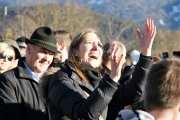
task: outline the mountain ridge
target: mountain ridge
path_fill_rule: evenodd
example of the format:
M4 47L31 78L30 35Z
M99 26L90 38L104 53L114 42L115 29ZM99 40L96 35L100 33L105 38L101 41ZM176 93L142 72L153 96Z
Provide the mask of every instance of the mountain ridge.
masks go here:
M168 29L175 30L180 29L180 0L163 0L159 1L155 0L125 0L127 1L121 0L75 0L70 2L79 4L80 5L84 4L83 5L84 7L89 8L96 12L103 14L107 14L126 19L143 24L145 19L148 17L150 17L154 20L157 27L163 29ZM3 1L5 0L0 0L0 6L10 6L17 5L21 6L28 5L36 4L35 0L9 0ZM40 3L51 2L57 2L64 3L70 0L43 0L43 2L40 2L42 0L39 0L39 4Z

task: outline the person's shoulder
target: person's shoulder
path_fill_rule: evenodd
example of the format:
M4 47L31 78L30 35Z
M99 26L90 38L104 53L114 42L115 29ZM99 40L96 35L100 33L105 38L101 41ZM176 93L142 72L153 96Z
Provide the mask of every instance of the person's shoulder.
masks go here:
M15 71L14 69L10 69L12 70L5 71L5 72L0 74L0 76L4 76L7 77L13 74Z
M74 81L70 78L72 77L66 72L68 71L63 71L61 68L57 67L51 67L43 77L43 81L46 82L44 81L49 81L49 86L48 84L50 90L54 85L61 85L67 83L71 83ZM49 72L52 71L51 76ZM48 73L49 75L51 77L48 77Z
M53 79L59 80L70 80L71 82L74 81L79 81L80 79L80 77L78 75L70 65L66 62L64 63L58 63L56 67L60 68L59 69L53 76ZM58 76L58 79L57 78Z
M61 70L66 72L69 68L70 70L69 64L66 62L57 62L55 66L56 67L62 68L61 69Z
M17 76L15 74L15 69L16 68L12 69L0 74L0 80L2 84L6 83L10 83L13 87L14 86L20 81L16 78Z
M63 69L65 68L59 67L50 67L47 72L46 75L50 75L51 74L52 75L51 80L51 82L53 82L61 80L65 80L69 78L69 75L67 71L65 70Z

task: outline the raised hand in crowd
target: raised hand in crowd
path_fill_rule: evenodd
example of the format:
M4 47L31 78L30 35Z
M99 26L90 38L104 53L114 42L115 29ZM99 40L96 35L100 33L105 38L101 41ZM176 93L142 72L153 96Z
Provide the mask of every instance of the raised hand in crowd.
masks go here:
M143 36L142 37L141 32L138 28L136 31L138 39L139 44L141 49L142 54L146 56L151 56L151 52L152 46L154 39L154 38L156 34L156 26L154 24L153 20L150 18L148 18L146 19L145 32Z

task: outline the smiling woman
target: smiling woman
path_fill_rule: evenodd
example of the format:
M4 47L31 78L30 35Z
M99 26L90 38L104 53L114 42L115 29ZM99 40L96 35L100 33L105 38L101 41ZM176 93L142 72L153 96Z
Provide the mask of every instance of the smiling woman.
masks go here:
M117 42L113 42L110 52L110 57L109 55L111 65L110 70L111 70L110 74L103 74L102 69L102 56L103 52L102 48L101 37L99 33L95 30L90 28L84 30L75 36L71 43L69 51L69 56L65 63L59 64L59 68L55 69L53 68L46 72L42 79L42 94L51 114L51 120L63 119L64 120L107 120L109 116L114 114L117 115L117 111L122 107L133 103L135 99L143 97L145 77L147 73L148 69L152 63L151 50L154 39L156 32L156 28L153 22L150 18L146 18L146 33L142 37L139 29L136 30L140 47L142 51L140 59L137 64L133 73L133 80L127 85L122 85L118 84L118 80L120 79L122 66L125 63L126 49L123 44L122 47L118 47Z
M14 65L12 64L14 64L15 52L13 48L14 47L12 47L5 43L0 42L0 73L2 73L13 68Z
M52 120L59 119L70 120L68 119L79 120L105 120L107 115L107 109L111 100L116 99L118 103L121 103L121 99L119 100L113 97L116 91L121 91L122 87L118 87L118 81L121 75L121 70L123 62L124 64L125 55L121 54L117 46L118 45L113 45L111 52L111 58L116 58L116 60L112 60L112 74L106 75L101 74L102 67L102 57L103 51L102 49L101 36L95 29L89 28L84 30L75 36L71 43L69 50L69 59L65 61L65 63L59 64L60 69L55 69L53 68L46 72L42 79L42 93L45 100L50 110ZM117 98L122 98L123 92L118 92Z
M103 52L102 48L101 37L99 33L95 30L90 28L84 30L75 36L72 41L69 50L69 55L67 60L63 63L59 64L59 68L53 68L46 72L42 79L42 94L51 114L51 120L91 120L106 120L108 116L113 114L114 111L115 115L120 108L121 107L133 103L137 96L139 98L143 95L143 91L145 79L148 69L152 63L151 54L152 43L156 32L156 28L150 18L147 18L146 23L146 31L145 36L140 36L140 31L141 30L137 29L138 40L140 46L143 51L141 57L136 66L135 71L133 74L134 78L128 85L124 86L118 84L118 80L120 79L122 66L125 62L126 50L127 49L123 46L121 50L116 43L113 43L110 51L110 55L111 71L109 75L101 73L102 67L102 56ZM108 107L112 108L116 107L118 109L113 109L110 114ZM151 24L151 26L148 25Z
M51 68L51 73L47 72L45 76L42 79L43 83L42 84L43 91L43 95L47 102L50 109L51 115L51 120L58 119L64 119L68 120L71 119L75 120L80 119L106 119L107 107L113 95L117 89L117 82L116 78L118 78L121 76L119 74L115 74L108 76L102 77L101 73L102 53L103 53L102 49L101 36L96 30L90 28L84 30L78 34L74 38L70 46L69 53L69 59L65 61L65 64L61 64L61 70L55 73L55 75ZM123 63L119 57L117 64L115 61L113 68L115 72L119 73L121 69L117 69L117 67L121 67ZM115 45L113 50L112 48L113 56L118 52ZM50 80L48 79L48 74L54 74ZM57 112L53 112L54 109ZM58 93L58 98L57 96Z

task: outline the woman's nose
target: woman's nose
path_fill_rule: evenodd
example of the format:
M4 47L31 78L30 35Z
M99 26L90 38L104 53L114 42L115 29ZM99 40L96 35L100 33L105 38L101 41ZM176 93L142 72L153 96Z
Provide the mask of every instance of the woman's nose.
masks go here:
M95 42L93 45L93 49L97 49L98 46Z

